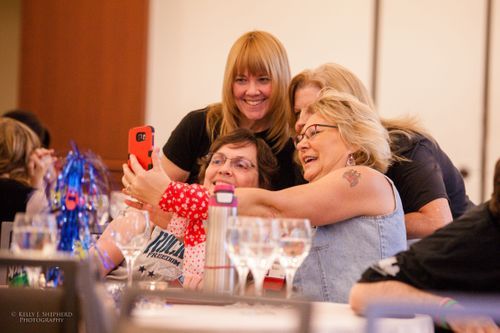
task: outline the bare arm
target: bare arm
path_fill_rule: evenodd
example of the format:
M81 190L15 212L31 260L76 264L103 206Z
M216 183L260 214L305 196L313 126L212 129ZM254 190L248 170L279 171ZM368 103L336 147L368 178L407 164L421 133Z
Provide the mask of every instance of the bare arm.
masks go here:
M166 172L173 181L185 182L188 178L189 174L189 172L182 169L175 164L162 154L161 155L160 160L162 169Z
M303 217L310 218L312 225L323 225L341 221L352 217L364 215L368 216L387 214L395 209L394 198L390 184L382 174L370 168L362 166L337 169L313 183L296 186L276 192L259 189L239 188L235 190L239 201L238 212L244 215Z
M383 282L365 283L356 283L351 290L349 302L354 312L358 314L363 314L365 311L368 304L374 301L385 299L402 300L415 302L415 304L425 304L438 306L443 298L423 291L402 282L396 281L381 281Z
M447 199L443 198L439 198L432 201L420 208L418 212L414 212L405 214L405 221L408 239L421 238L428 236L438 229L446 225L453 220L452 215Z
M349 303L354 312L358 314L363 314L368 304L374 301L379 301L383 299L390 300L404 300L419 305L442 306L443 297L438 296L398 281L381 281L383 282L365 283L356 283L351 290ZM500 330L496 324L490 318L482 316L459 317L455 316L448 316L445 320L454 332L467 333L477 333L481 332L492 333L498 333Z
M101 276L105 276L123 261L124 257L119 249L115 244L111 236L111 232L114 228L119 227L115 220L110 223L96 243L94 247L89 250L89 255L97 259L98 268Z

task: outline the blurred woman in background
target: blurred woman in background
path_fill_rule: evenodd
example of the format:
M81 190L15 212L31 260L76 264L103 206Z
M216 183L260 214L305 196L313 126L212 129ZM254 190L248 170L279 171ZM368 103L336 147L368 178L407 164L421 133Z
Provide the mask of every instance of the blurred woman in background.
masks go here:
M0 221L13 221L14 217L17 212L34 211L47 208L43 203L33 202L33 200L27 208L28 201L38 190L44 191L44 177L49 169L53 165L54 159L52 156L52 151L42 148L39 138L32 130L22 123L9 118L0 118ZM46 196L41 194L40 199Z

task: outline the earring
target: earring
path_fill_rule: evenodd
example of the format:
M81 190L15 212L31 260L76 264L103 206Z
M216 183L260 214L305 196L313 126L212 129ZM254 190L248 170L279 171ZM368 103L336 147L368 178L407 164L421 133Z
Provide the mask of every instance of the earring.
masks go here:
M353 166L357 165L356 164L355 160L352 153L351 154L350 153L346 162L346 167Z

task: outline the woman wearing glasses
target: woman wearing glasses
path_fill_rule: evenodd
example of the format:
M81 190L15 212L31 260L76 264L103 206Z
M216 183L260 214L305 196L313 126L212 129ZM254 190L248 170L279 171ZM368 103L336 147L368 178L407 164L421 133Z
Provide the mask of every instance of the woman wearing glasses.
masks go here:
M218 136L227 134L237 128L247 128L266 141L271 148L278 161L279 171L272 177L271 184L273 189L281 189L303 182L300 172L293 162L294 147L291 139L292 131L293 115L287 100L287 90L290 79L290 70L286 50L278 39L265 31L252 31L244 34L235 42L230 51L227 59L222 90L222 101L208 106L206 108L188 113L174 130L163 148L161 163L163 168L172 180L193 183L197 181L199 166L196 162L198 158L206 155L211 144Z
M387 169L386 174L394 183L400 193L405 213L405 220L408 239L425 237L463 214L471 204L466 194L464 182L460 173L432 137L423 130L413 118L400 118L398 119L383 119L382 124L388 129L391 142L391 149L395 160L391 166ZM297 132L301 131L310 114L306 109L308 105L315 101L319 92L322 88L329 87L354 95L361 101L371 107L375 113L375 108L372 100L361 80L348 70L337 64L329 63L312 70L306 70L293 77L289 90L290 102L295 112L297 119L295 126Z
M136 261L134 270L135 278L156 280L160 279L171 280L180 275L180 265L181 261L185 288L196 288L202 279L205 253L205 231L202 223L207 217L208 197L218 183L231 184L235 186L270 188L271 175L276 171L277 162L269 146L261 139L256 137L250 130L238 129L229 134L216 139L205 157L200 160L199 182L204 185L171 182L161 169L158 157L154 152L154 168L147 172L137 163L135 157L131 157L131 165L134 172L124 165L124 179L131 193L138 198L142 192L146 185L160 187L160 193L156 201L142 200L157 206L166 187L170 192L169 201L163 199L159 205L163 210L174 213L168 224L161 227L156 227L150 242ZM107 273L124 259L121 252L106 240L106 233L98 240L97 249L103 257L108 257L108 269L103 261L103 273ZM123 266L111 273L111 277L125 278L126 274ZM183 240L184 244L175 239L176 237ZM167 275L162 278L161 271ZM152 222L158 222L153 217Z
M367 265L406 249L406 236L402 204L394 184L384 174L391 161L387 130L382 125L376 113L354 96L331 89L324 89L315 102L306 109L311 114L300 134L296 136L295 141L298 159L304 171L304 178L310 183L274 192L258 189L237 189L236 194L239 200L238 213L262 216L280 216L309 218L312 224L317 226L310 253L297 272L294 284L300 294L316 301L347 302L350 289Z

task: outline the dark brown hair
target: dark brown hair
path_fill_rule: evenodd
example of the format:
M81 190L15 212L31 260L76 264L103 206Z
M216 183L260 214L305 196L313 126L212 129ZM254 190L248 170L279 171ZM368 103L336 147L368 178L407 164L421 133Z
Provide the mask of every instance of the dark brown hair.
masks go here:
M212 154L217 152L222 147L226 145L233 145L237 147L243 147L249 145L255 145L257 153L256 159L257 161L257 169L259 180L259 187L269 189L271 184L271 176L276 172L277 166L277 161L271 149L263 139L256 137L252 131L243 128L239 128L226 135L218 137L212 144L208 154L204 157L199 159L200 169L198 177L201 184L204 181L205 173L210 161Z

